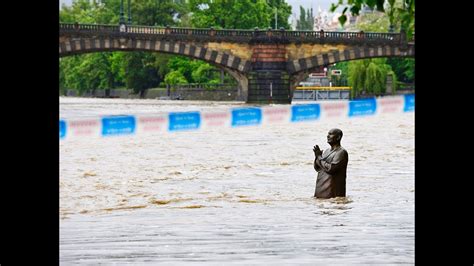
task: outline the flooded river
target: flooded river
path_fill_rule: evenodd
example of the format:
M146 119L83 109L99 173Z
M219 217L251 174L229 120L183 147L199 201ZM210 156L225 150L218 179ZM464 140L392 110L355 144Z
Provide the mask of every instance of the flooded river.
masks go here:
M319 264L323 265L344 264L414 264L414 112L332 120L327 120L261 127L219 128L208 130L102 138L74 139L60 142L60 260L62 265L77 264L174 264L198 263L204 265L251 264ZM116 114L129 114L220 109L246 105L242 103L167 101L149 100L60 98L60 114L62 118ZM347 197L326 200L313 198L316 176L313 166L314 157L312 147L316 144L325 149L329 147L325 140L328 130L335 127L340 128L344 133L341 144L349 153L347 185Z

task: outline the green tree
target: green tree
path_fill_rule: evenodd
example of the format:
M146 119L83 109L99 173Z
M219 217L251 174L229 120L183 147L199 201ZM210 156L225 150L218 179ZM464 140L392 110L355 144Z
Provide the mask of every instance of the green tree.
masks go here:
M374 60L370 60L366 69L366 73L365 77L364 88L370 93L372 93L376 95L380 95L381 93L385 92L386 78L385 68L378 63L374 62Z
M410 59L406 59L404 63L405 70L403 73L406 78L406 81L410 82L414 82L415 78L415 60L412 58L408 58Z
M59 67L59 85L60 95L65 95L66 91L65 81L65 77L64 68ZM61 60L60 58L59 64L61 65Z
M313 12L312 8L307 10L307 12L301 5L300 8L300 18L301 19L297 20L296 30L313 30L314 23L314 19Z
M390 24L388 16L386 14L379 12L375 12L373 13L369 13L361 15L360 16L357 24L356 25L356 29L360 31L369 32L389 32L389 26Z
M278 28L290 29L290 25L288 22L290 15L291 17L292 11L292 7L284 0L267 0L267 3L269 7L269 11L272 15L270 16L271 20L270 23L270 27L275 28L275 10L277 14L277 28L280 29Z
M97 53L93 54L79 55L60 59L60 73L63 72L63 77L60 77L60 86L64 89L75 89L81 92L81 93L87 90L106 89L112 87L114 82L114 76L110 69L110 64L108 60L109 53Z
M174 70L167 74L164 81L167 85L183 84L187 83L187 81L183 74L179 71L178 70Z
M119 52L112 52L110 57L109 57L111 73L112 71L114 78L114 82L112 87L118 87L125 86L125 72L126 62L125 58L126 52L122 52L118 51Z
M393 0L338 0L337 4L332 4L331 11L333 12L340 6L347 5L343 10L342 14L339 18L339 22L343 26L347 20L347 16L345 14L349 8L351 15L358 15L363 6L367 6L378 11L383 12L387 14L392 25L400 24L400 29L405 31L409 40L414 35L415 25L415 0L403 0L399 1Z
M388 58L387 62L392 68L394 72L400 81L410 83L414 82L415 72L415 59L411 58Z
M132 89L136 93L140 93L140 96L143 96L145 91L150 88L158 86L160 82L160 79L156 70L153 66L154 60L155 58L150 54L143 52L130 52L125 55L125 60L126 64L125 69L125 79L127 87Z
M381 95L386 93L386 81L388 75L392 75L393 85L395 83L394 92L396 89L397 78L390 65L386 64L387 58L373 58L369 59L357 60L349 62L348 67L348 78L349 86L352 86L351 96L356 97L362 94L367 95Z
M191 22L194 27L203 28L208 28L212 27L222 29L252 29L256 27L263 28L267 28L271 26L271 13L272 7L269 6L265 0L189 0L189 8L192 13ZM289 19L282 17L278 19L282 21L286 21Z
M199 64L197 68L192 71L192 77L194 82L198 83L202 83L219 84L220 82L220 78L218 72L215 67L212 66L206 63Z
M158 1L154 0L142 0L140 1L135 1L131 7L132 19L132 24L138 25L142 25L157 26L175 25L179 23L181 17L188 12L187 7L184 1L162 0Z
M73 0L71 6L63 5L60 11L59 16L60 22L67 23L72 23L76 22L81 23L112 24L117 24L119 20L120 0L106 0L100 1L78 0Z
M367 64L367 60L354 60L356 61L351 61L348 66L348 80L349 86L353 87L352 88L351 93L351 97L353 98L359 96L364 90L365 81Z

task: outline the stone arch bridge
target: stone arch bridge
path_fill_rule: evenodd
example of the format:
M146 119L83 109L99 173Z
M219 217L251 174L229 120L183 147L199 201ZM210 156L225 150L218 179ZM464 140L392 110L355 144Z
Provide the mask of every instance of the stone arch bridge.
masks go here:
M59 23L59 57L85 53L108 51L145 51L175 54L202 60L224 69L238 81L240 97L248 103L291 103L293 90L306 74L318 68L342 61L378 57L414 57L414 40L406 40L404 33L381 33L308 31L264 30L222 30L210 29L109 25L72 24Z

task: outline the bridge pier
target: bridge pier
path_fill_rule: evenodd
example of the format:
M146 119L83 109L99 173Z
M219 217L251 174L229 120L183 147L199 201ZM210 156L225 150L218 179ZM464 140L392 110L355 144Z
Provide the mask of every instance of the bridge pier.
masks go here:
M271 38L271 35L260 40L261 42L253 45L252 50L252 55L251 59L252 69L247 75L248 79L248 94L247 103L257 103L266 104L270 103L285 104L291 103L290 77L286 69L287 53L285 44L277 43Z
M290 79L289 74L284 70L261 70L263 69L251 71L248 75L248 94L247 103L257 103L266 104L270 103L283 104L290 104L291 100Z

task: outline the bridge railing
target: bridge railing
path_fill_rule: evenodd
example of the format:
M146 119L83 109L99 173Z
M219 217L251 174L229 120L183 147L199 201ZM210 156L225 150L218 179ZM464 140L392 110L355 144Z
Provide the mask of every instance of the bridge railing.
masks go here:
M92 31L99 32L110 32L119 31L119 27L115 25L109 25L91 24L87 24L67 23L60 23L60 31L89 31L94 32Z
M229 83L221 84L212 84L194 83L189 83L185 84L176 84L170 85L169 84L170 88L189 89L203 89L222 90L227 90L234 89L239 86L238 85L238 84Z
M212 38L227 39L231 41L235 38L240 41L249 41L253 39L278 38L284 39L288 41L320 41L322 40L331 42L344 41L361 41L368 42L377 41L399 43L402 39L400 33L386 33L364 32L341 32L319 31L299 31L275 30L269 29L265 30L259 29L250 30L228 29L198 28L163 27L147 26L138 26L132 25L127 26L123 25L122 28L118 25L81 24L75 23L59 23L60 32L73 34L82 33L106 33L135 34L156 35L179 36L188 36Z

